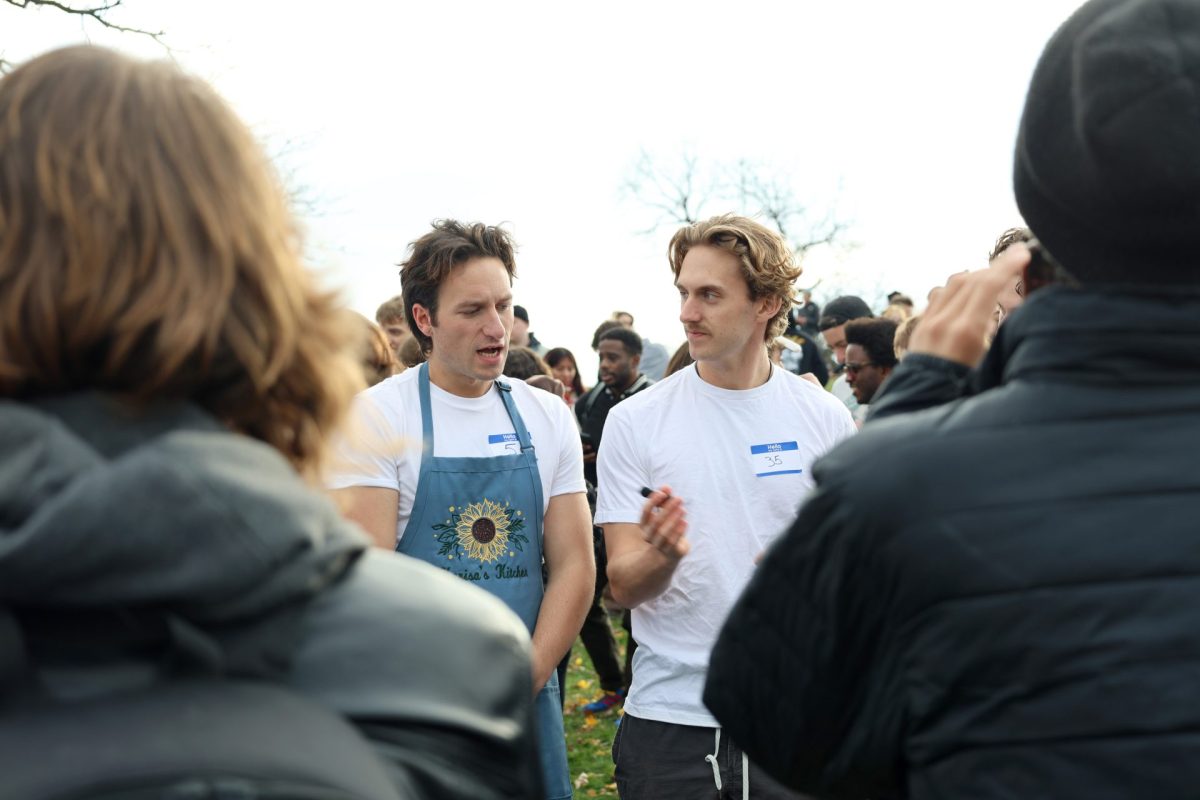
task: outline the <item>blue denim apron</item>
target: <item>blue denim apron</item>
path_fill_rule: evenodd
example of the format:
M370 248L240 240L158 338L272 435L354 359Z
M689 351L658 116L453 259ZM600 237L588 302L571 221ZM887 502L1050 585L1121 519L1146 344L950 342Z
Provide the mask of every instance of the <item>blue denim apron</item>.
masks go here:
M435 457L428 363L419 367L418 385L422 419L423 451L412 513L397 546L397 551L447 570L503 600L522 619L531 634L536 623L544 591L542 576L543 494L536 456L527 430L513 400L510 387L499 381L495 383L515 431L519 453L486 457ZM534 701L540 757L547 798L554 800L572 797L557 675L553 673Z

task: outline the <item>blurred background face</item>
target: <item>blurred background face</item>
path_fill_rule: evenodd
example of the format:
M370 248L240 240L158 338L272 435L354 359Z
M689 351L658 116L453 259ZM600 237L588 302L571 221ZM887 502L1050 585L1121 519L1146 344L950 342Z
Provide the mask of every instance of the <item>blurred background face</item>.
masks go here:
M832 352L834 360L837 364L842 364L846 363L846 353L847 347L844 327L844 324L833 327L821 332L823 339Z
M514 317L510 337L510 344L514 347L527 347L529 343L529 323L521 319Z
M573 383L577 371L576 367L570 358L562 357L552 369L553 376L565 386L570 387Z
M600 360L599 376L601 381L611 389L622 390L629 386L636 378L640 356L630 355L620 341L609 339L599 342L598 352Z
M858 403L863 404L869 403L887 374L884 369L872 363L865 349L856 344L850 344L845 349L846 379Z
M401 347L404 341L409 335L408 327L403 320L392 320L383 325L382 328L387 338L389 345L393 351L398 355Z

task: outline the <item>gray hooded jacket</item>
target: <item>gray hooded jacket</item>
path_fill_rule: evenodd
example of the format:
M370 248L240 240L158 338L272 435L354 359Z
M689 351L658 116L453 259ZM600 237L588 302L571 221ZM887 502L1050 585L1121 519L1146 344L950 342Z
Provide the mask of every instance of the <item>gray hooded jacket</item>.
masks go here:
M140 686L176 674L214 674L276 681L346 716L372 742L403 787L417 786L427 797L523 797L538 794L527 633L518 618L491 596L441 571L399 555L367 549L365 539L325 498L307 488L276 450L229 431L194 405L159 406L136 413L111 398L95 393L56 397L32 403L0 402L0 608L16 617L39 684L52 695L69 700Z

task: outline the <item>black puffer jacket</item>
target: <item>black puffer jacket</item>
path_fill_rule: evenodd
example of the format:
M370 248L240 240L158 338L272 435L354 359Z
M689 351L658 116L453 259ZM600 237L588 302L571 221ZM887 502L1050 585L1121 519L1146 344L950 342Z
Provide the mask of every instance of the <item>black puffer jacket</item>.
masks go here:
M985 369L981 394L924 411L876 421L820 462L814 471L818 486L791 530L773 547L724 627L713 654L704 699L730 736L772 774L804 792L838 798L1183 798L1200 796L1200 401L1200 297L1152 297L1047 289L1035 296L1007 322Z
M136 413L100 394L79 394L28 404L0 402L0 607L16 615L40 683L51 696L69 700L138 688L183 672L273 681L346 716L370 740L407 796L435 798L502 798L536 796L540 791L533 732L528 637L520 620L493 597L444 572L399 555L366 548L365 536L341 519L329 501L307 488L275 450L231 432L194 406L159 406Z

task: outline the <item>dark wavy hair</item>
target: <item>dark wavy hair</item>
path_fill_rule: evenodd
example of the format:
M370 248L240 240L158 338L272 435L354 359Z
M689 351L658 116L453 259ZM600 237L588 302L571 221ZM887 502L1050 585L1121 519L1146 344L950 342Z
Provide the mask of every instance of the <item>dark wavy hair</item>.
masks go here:
M846 341L848 345L854 344L862 347L872 362L881 367L892 367L898 363L895 353L894 341L898 323L886 318L866 318L847 321L845 328Z
M438 293L440 286L449 276L454 267L477 258L492 257L500 261L508 273L510 284L515 275L515 247L510 235L502 228L479 223L465 224L455 220L445 219L433 221L432 230L410 244L410 255L401 265L401 283L405 314L410 331L420 344L423 352L428 355L433 342L416 324L412 308L418 303L428 310L433 324L437 323Z

